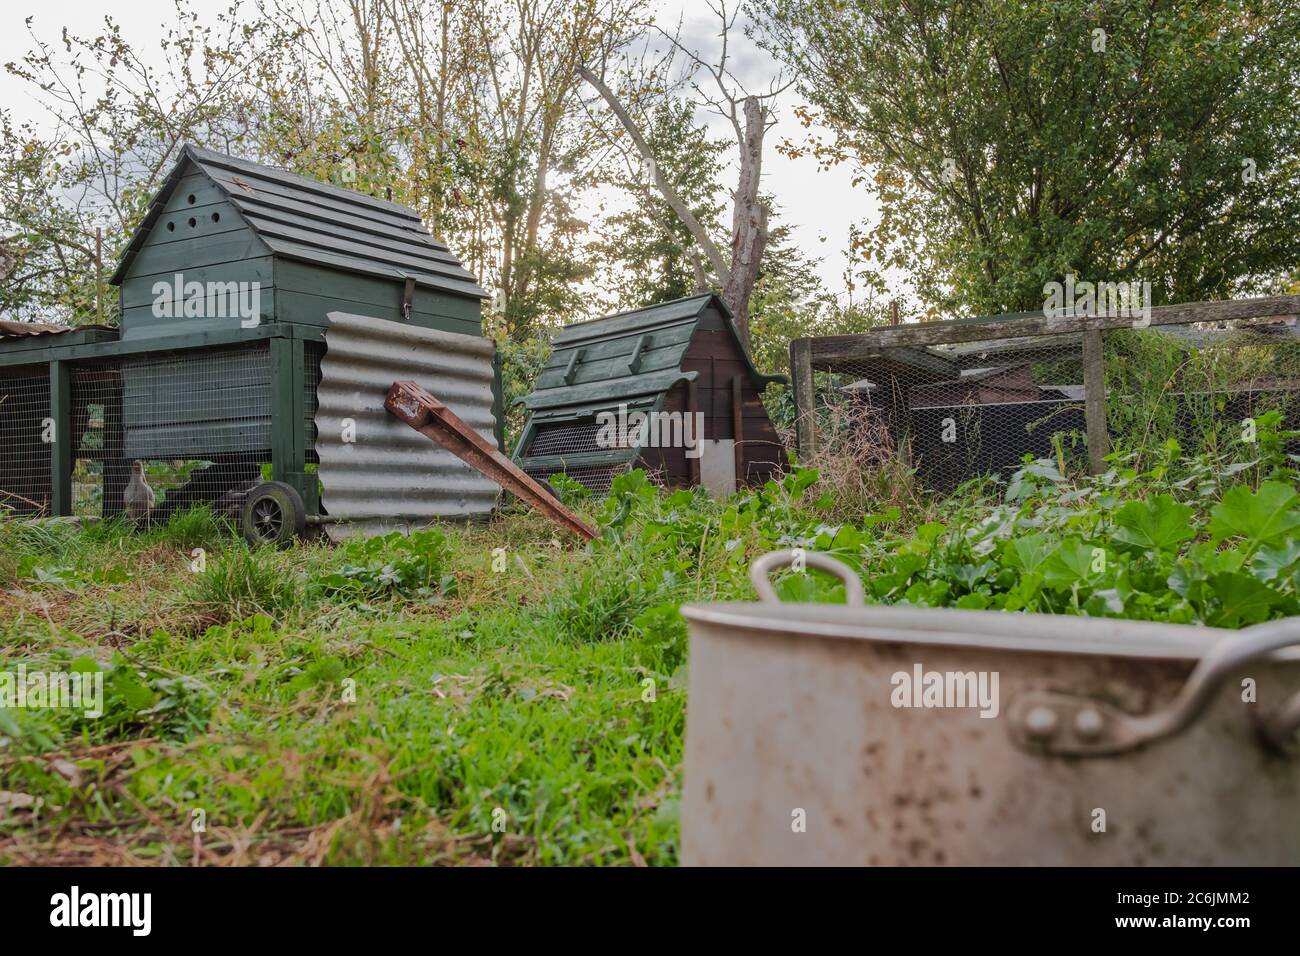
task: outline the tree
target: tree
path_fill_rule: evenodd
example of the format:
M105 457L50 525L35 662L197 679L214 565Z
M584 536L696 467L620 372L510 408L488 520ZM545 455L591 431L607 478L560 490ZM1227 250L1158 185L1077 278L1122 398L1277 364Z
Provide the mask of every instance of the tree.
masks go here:
M611 287L617 290L614 306L622 310L688 296L700 288L696 266L695 243L689 230L656 189L644 163L610 163L606 181L630 195L632 207L601 218L598 228L602 236L595 249L612 267ZM688 104L671 98L651 109L647 127L647 143L667 179L698 221L714 236L719 235L722 210L718 180L725 143L710 139L706 129L694 122L694 109Z
M836 136L830 144L813 140L804 148L827 162L854 160L881 199L882 217L867 246L878 266L908 270L924 300L944 310L999 311L1042 307L1044 284L1069 272L1094 281L1149 280L1156 302L1204 299L1272 288L1300 254L1300 125L1297 121L1300 9L1283 0L1239 0L1202 4L1155 0L959 3L924 0L760 0L764 42L798 74L800 89Z
M721 50L712 61L685 46L677 35L664 34L673 50L686 56L688 76L700 101L725 119L733 129L739 153L738 183L733 194L730 256L725 254L665 172L643 130L607 77L607 57L578 66L578 73L604 100L632 143L636 154L647 164L656 189L689 232L706 259L734 319L738 335L748 345L749 307L768 237L768 206L760 195L761 171L765 135L774 123L770 103L786 88L777 77L766 94L749 93L731 71L729 45L739 14L739 8L729 11L724 2L710 7L721 22ZM707 89L692 78L702 71L711 78Z
M101 33L84 37L64 27L57 47L32 35L33 48L21 61L4 65L8 73L27 82L46 112L44 127L14 123L11 112L0 111L0 261L8 264L0 290L0 312L24 317L80 322L97 321L96 294L102 295L103 319L113 316L113 289L96 284L96 231L103 229L105 277L185 141L220 147L239 141L245 132L237 104L251 73L260 67L259 55L243 48L262 26L240 16L236 5L204 24L184 0L177 0L175 21L162 36L161 57L148 57L123 36L117 23L107 16Z

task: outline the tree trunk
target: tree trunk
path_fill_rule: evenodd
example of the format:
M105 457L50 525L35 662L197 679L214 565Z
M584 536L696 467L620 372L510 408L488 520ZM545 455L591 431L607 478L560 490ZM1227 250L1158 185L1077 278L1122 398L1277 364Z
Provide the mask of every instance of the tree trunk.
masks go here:
M764 111L757 97L749 96L743 102L745 128L740 153L740 174L733 207L732 244L732 265L722 289L722 298L732 313L738 334L748 348L749 342L748 318L750 301L768 237L768 209L759 197L765 120Z

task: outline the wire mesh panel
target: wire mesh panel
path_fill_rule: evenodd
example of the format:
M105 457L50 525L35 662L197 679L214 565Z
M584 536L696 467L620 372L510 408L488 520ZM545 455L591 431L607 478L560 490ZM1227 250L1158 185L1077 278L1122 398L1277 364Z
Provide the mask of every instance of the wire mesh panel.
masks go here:
M1220 455L1300 427L1300 334L1294 314L1282 314L1277 300L1254 300L1260 303L1201 303L1167 308L1160 321L1125 323L1083 315L1047 322L1041 314L883 329L858 336L803 340L793 348L795 385L812 396L799 399L801 444L824 454L846 454L866 466L894 458L913 468L924 486L943 491L980 475L1007 475L1027 458L1052 460L1065 473L1096 469L1107 451L1140 456L1172 439L1186 455ZM1247 317L1196 321L1197 317L1246 313Z
M36 515L49 513L52 497L51 470L50 388L49 365L43 364L0 368L0 510L22 515Z
M1300 428L1300 333L1293 320L1264 322L1240 321L1149 329L1119 330L1107 333L1105 349L1108 430L1115 448L1136 452L1174 438L1187 455L1232 455L1266 435ZM1284 439L1292 454L1300 450Z
M123 512L123 497L130 479L131 465L123 456L122 383L121 371L114 363L75 366L71 375L73 448L72 459L72 510L75 515L85 517L113 516Z
M316 434L315 417L319 407L317 391L321 380L321 361L325 353L325 344L321 342L304 342L304 405L305 413L304 432L307 463L318 464L319 460L315 450Z
M531 469L526 472L538 482L547 482L553 475L562 474L584 486L594 496L602 496L608 494L614 478L628 470L629 463L620 463L615 465L590 466L544 469Z
M915 467L924 485L947 490L976 475L1002 473L1018 467L1025 455L1085 461L1085 429L1081 336L877 349L845 360L816 375L818 447L840 451L869 464L895 456Z
M262 479L262 466L270 461L272 396L269 349L261 342L256 346L151 354L123 359L115 376L91 367L74 372L74 412L95 423L97 410L104 407L102 439L104 451L80 455L74 478L74 506L111 515L126 509L137 517L143 512L155 522L198 503L228 514L236 513L246 491ZM152 493L153 504L145 509L139 505L142 484Z

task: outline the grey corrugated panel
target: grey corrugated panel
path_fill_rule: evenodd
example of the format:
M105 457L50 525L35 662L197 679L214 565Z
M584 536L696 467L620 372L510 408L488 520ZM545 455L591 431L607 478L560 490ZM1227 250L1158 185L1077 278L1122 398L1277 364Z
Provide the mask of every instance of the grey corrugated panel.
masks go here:
M495 446L492 385L494 346L490 339L426 329L371 317L331 311L317 394L316 442L323 507L330 519L326 530L335 541L353 534L419 526L439 518L462 518L490 513L498 496L499 486L435 443L388 413L383 404L393 381L414 380L446 405ZM355 421L355 443L342 441L343 419Z

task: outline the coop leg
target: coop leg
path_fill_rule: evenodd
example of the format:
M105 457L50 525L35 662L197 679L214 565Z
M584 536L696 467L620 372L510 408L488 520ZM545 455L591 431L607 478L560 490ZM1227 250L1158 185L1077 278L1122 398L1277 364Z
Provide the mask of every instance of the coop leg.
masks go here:
M73 448L71 366L65 361L51 361L49 370L50 378L50 416L53 426L50 461L52 498L51 503L51 514L57 516L67 516L73 514L72 497L72 474L74 454Z

